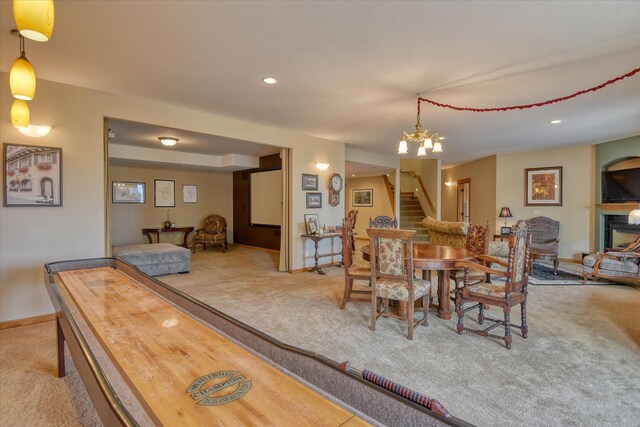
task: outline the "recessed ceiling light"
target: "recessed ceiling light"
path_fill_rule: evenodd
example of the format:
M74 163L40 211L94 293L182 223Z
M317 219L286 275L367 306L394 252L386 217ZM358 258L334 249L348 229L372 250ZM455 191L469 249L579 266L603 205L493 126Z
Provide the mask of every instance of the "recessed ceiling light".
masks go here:
M557 124L562 123L562 120L558 119L556 119L549 122L551 124Z
M174 146L179 140L178 138L170 137L158 137L158 138L163 145L168 146Z
M269 85L273 85L278 83L278 81L276 78L270 77L264 77L260 80L264 83Z

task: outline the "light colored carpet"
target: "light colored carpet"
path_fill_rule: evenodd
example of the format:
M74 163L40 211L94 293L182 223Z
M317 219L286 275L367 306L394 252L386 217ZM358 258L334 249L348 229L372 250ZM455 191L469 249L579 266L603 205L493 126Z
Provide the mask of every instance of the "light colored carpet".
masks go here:
M277 253L235 246L226 255L216 248L193 255L191 274L159 277L164 281L224 312L282 341L326 356L337 361L350 360L355 368L365 367L438 399L456 416L479 426L548 425L613 426L636 425L640 409L640 292L634 288L614 285L584 286L531 286L528 307L529 338L524 340L515 332L512 350L506 350L501 342L467 333L459 337L455 332L455 319L443 321L430 312L430 326L417 328L413 341L406 340L406 324L394 319L381 319L375 332L368 330L369 306L365 303L349 303L344 311L338 309L343 287L342 268L327 268L327 277L313 273L289 274L276 272ZM0 331L0 424L5 425L94 425L97 421L71 362L67 366L68 376L61 380L55 377L55 328L49 323ZM474 324L473 316L468 313L467 325ZM514 309L512 318L519 319L519 309Z

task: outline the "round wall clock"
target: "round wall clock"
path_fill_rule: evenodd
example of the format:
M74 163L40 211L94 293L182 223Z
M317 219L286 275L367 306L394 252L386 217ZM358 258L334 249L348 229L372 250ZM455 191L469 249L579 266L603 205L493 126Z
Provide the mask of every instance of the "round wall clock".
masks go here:
M335 173L330 176L329 189L329 204L332 206L338 206L340 199L339 194L343 187L343 180L339 173Z

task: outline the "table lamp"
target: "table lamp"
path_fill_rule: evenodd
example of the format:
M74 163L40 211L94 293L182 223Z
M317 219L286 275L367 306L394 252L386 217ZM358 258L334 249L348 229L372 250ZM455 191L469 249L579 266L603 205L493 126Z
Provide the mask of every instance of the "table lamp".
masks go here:
M499 218L504 218L504 225L506 228L507 222L507 218L509 218L513 217L509 207L502 207L499 216Z

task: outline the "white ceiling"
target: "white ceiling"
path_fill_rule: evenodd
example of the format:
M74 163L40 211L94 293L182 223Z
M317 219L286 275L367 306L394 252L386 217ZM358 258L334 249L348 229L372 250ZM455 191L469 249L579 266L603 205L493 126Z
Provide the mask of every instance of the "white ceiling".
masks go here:
M57 0L54 35L48 43L27 42L26 53L40 78L121 94L133 95L339 141L394 156L401 130L411 130L415 122L415 92L444 103L478 107L491 107L543 101L593 86L640 66L640 2L592 2L570 1L540 2L436 2L344 2L64 1ZM604 89L549 107L503 113L470 113L439 109L423 104L422 125L446 136L442 157L445 166L499 152L577 144L591 144L640 134L640 74ZM13 25L10 1L0 1L0 70L7 72L18 53L18 40L8 34ZM268 87L258 81L267 74L279 78L280 84ZM549 119L562 118L562 125L548 125Z
M358 178L376 176L380 176L388 174L393 174L392 180L395 180L395 170L379 166L355 162L347 161L345 164L345 174L346 178Z

